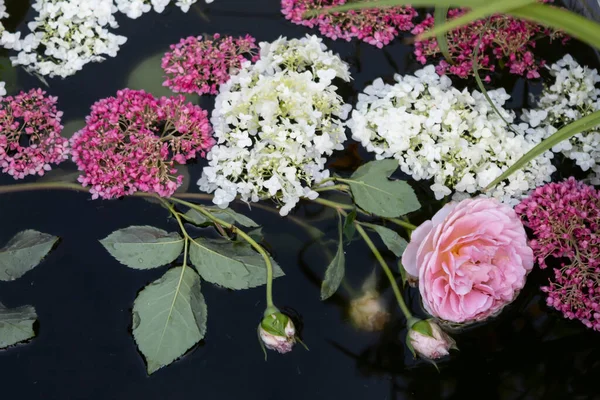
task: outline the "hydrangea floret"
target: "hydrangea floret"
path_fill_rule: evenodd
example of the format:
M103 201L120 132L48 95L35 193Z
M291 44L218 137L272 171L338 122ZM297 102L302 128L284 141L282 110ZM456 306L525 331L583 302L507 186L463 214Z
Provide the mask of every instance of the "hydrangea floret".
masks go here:
M537 127L543 133L543 137L548 137L561 128L594 112L600 110L600 90L598 85L600 78L597 70L586 66L582 66L569 55L565 55L561 60L549 67L549 72L554 79L550 85L546 85L540 96L534 109L530 110L524 110L522 118L532 126ZM565 156L573 160L584 171L592 170L591 183L600 185L600 127L595 127L572 136L569 140L560 142L551 149L555 152L560 152Z
M0 99L0 167L3 173L7 173L15 179L21 179L28 175L42 175L51 169L51 164L58 164L68 158L68 140L60 136L63 127L61 123L62 112L56 109L57 98L49 96L40 89L33 89L28 92L22 92L15 96L7 96Z
M437 73L455 75L461 78L466 78L473 75L473 60L477 49L477 65L480 70L494 72L498 67L503 65L510 73L523 76L529 79L540 78L539 69L546 61L535 57L534 52L536 45L536 41L543 37L552 40L565 37L562 33L554 31L532 22L521 20L505 15L494 15L486 20L477 20L468 25L457 28L447 34L448 51L453 60L440 59L436 67ZM442 54L436 39L432 38L416 42L414 53L418 61L425 64L439 58ZM413 28L412 33L416 35L421 34L432 28L434 24L434 17L428 14L424 20ZM453 9L448 11L448 19L456 18L466 13L468 9ZM487 72L483 79L488 82L492 79Z
M548 285L541 288L547 295L546 301L548 305L562 312L566 318L579 320L588 327L600 332L600 193L593 187L577 181L572 177L560 183L551 183L538 188L526 199L515 208L527 227L532 230L533 238L529 243L541 269L548 268L547 260L553 260L556 266Z
M382 7L378 8L354 10L345 12L323 13L308 17L304 14L311 11L319 12L351 2L347 0L282 0L282 12L286 18L295 24L319 29L321 34L334 40L340 39L349 41L355 38L380 48L388 44L403 31L408 31L414 27L413 19L418 15L415 9L409 6Z
M12 65L22 65L29 71L42 75L66 77L76 73L87 63L103 61L106 56L115 57L121 45L126 42L126 38L112 33L108 29L119 27L113 15L117 10L112 0L38 0L31 6L39 14L27 25L32 33L14 43L11 48L20 52L17 56L11 57Z
M326 157L334 151L343 149L342 144L346 139L344 122L351 108L343 102L332 82L337 77L349 82L348 65L326 48L315 35L299 39L281 38L272 43L260 43L260 60L253 64L246 62L238 73L222 86L216 99L211 121L214 127L217 144L207 156L210 165L205 167L198 183L201 190L214 194L213 202L223 209L239 195L244 202L256 202L270 197L281 205L280 214L285 215L295 206L301 197L317 198L318 193L310 189L313 185L329 177L329 171L325 169Z
M83 173L78 180L85 186L89 186L92 197L108 199L132 194L138 191L157 194L163 197L171 196L183 180L183 175L177 175L176 164L184 164L189 160L205 155L214 143L206 110L186 102L184 96L156 98L141 90L124 89L118 92L116 97L110 97L96 102L92 107L91 113L86 119L86 126L72 137L71 141L73 161Z
M513 125L514 114L502 108L509 96L503 88L487 92L504 119L498 116L481 92L455 89L449 77L436 74L434 66L430 65L412 75L395 75L395 84L385 84L382 79L377 79L359 95L358 102L348 123L354 139L360 142L369 151L375 153L377 159L394 158L398 161L402 171L410 175L416 180L433 179L432 189L437 200L455 192L453 199L459 200L479 192L540 141L540 134L526 124ZM554 153L546 152L510 177L506 183L499 184L486 194L512 205L518 202L518 198L531 189L548 182L555 169L551 162Z
M248 60L255 61L259 58L256 54L258 48L255 43L255 39L249 35L242 37L223 36L217 34L207 37L200 36L196 37L192 36L183 39L177 44L170 47L171 51L166 53L162 60L161 65L168 77L163 84L175 92L206 94L217 94L219 86L227 81L232 73L238 70L243 62Z
M129 18L136 19L142 15L152 10L158 13L162 13L171 2L171 0L114 0L119 11L126 14ZM180 8L183 12L187 13L192 5L198 1L196 0L176 0L175 5ZM215 0L205 0L206 3L211 3Z

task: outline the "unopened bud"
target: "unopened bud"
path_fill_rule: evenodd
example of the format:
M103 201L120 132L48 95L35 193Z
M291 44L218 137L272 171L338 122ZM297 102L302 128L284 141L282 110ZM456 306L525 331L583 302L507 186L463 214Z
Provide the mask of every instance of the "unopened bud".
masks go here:
M367 331L379 331L383 329L385 325L389 320L390 316L386 309L378 292L374 290L370 290L365 292L362 296L351 301L349 309L349 315L352 322L359 329Z
M291 319L286 315L280 312L274 312L264 317L259 327L259 336L267 349L278 351L280 353L286 353L291 351L296 341L296 333L294 325Z
M435 323L429 320L425 321L422 320L417 322L409 329L408 338L409 345L414 351L418 355L423 358L431 360L435 360L448 355L451 348L456 348L455 341L447 334Z

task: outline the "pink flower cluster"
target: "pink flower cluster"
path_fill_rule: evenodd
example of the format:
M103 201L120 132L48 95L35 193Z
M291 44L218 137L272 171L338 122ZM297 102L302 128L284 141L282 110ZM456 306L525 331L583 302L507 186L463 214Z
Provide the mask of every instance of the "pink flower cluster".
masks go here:
M57 98L49 96L40 89L33 89L28 92L22 92L15 96L8 96L0 98L0 165L2 172L7 173L15 179L21 179L28 175L42 175L51 169L50 164L55 163L57 164L68 158L68 140L59 136L62 130L61 117L63 113L56 108Z
M184 96L156 98L142 90L125 89L118 92L116 97L110 97L96 102L91 109L91 113L86 119L86 126L71 138L73 160L83 173L78 180L85 186L89 186L94 199L99 197L107 199L132 194L137 191L156 193L163 197L171 196L183 180L183 175L176 176L175 163L183 164L199 155L204 156L213 145L212 130L207 117L207 112L190 103L185 104Z
M560 183L551 183L538 188L526 199L516 207L516 212L520 215L526 226L532 230L534 239L529 242L541 268L547 268L546 259L552 257L562 262L560 267L555 268L553 277L548 285L541 289L548 294L547 304L562 312L569 319L579 319L588 327L600 332L600 194L595 188L576 181L573 177Z
M504 65L513 74L524 76L529 79L539 78L539 68L545 64L545 60L536 60L533 52L536 46L536 40L542 37L548 37L551 41L561 37L566 40L561 32L556 32L534 23L517 19L504 15L495 15L486 20L478 20L466 26L458 28L447 34L448 50L452 60L440 60L436 68L439 75L450 74L463 78L473 75L472 67L476 48L478 47L477 64L480 70L494 72L499 65ZM436 38L416 42L414 54L419 62L426 64L428 59L440 56L441 52ZM419 24L412 30L413 34L418 35L430 29L434 24L434 17L428 14L424 21ZM448 19L459 17L465 13L467 9L453 9L448 12ZM486 73L484 80L489 83L491 77Z
M248 60L255 61L260 57L256 54L258 48L253 37L248 35L237 38L216 34L211 37L193 36L183 39L177 44L170 46L171 52L167 52L163 58L161 65L168 77L163 84L175 92L206 94L217 94L219 85L226 82L234 71L240 68L242 62Z
M336 40L341 39L350 41L353 37L380 48L388 44L402 31L408 31L414 26L413 18L417 16L415 9L409 6L401 6L355 10L339 13L325 13L309 17L304 16L305 12L322 10L348 3L350 0L282 0L282 12L288 20L296 24L312 28L317 27L322 35Z

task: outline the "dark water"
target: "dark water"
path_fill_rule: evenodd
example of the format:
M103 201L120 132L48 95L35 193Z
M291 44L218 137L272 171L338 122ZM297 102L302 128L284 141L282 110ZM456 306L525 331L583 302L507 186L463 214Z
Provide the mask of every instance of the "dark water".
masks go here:
M0 245L22 229L34 229L62 237L59 247L38 267L16 282L0 282L0 301L9 307L31 304L36 307L40 322L37 336L32 343L0 352L0 398L33 400L106 399L291 399L455 399L474 398L497 399L599 399L600 355L599 336L579 323L566 320L545 306L538 287L547 280L545 273L534 270L521 296L497 319L454 335L461 350L439 364L439 373L429 364L415 360L403 350L404 324L384 279L380 283L395 317L383 333L357 332L345 318L347 295L343 290L327 303L319 302L319 283L327 261L317 246L310 246L309 238L298 225L258 208L247 214L264 225L265 241L288 276L275 282L276 304L296 310L304 325L302 336L311 351L299 347L285 357L271 352L266 363L256 338L256 328L265 306L263 288L234 292L203 284L209 313L206 339L183 359L149 377L130 333L132 304L138 291L165 273L165 268L140 272L120 265L97 242L115 230L132 225L151 225L172 231L178 229L164 210L144 200L92 201L87 194L67 192L41 192L0 195ZM299 38L310 30L289 24L279 13L279 0L219 0L203 8L211 22L207 22L193 9L186 15L173 8L162 15L150 13L137 20L121 19L120 33L130 38L116 58L86 66L82 72L65 80L51 79L49 93L59 97L59 107L65 112L64 123L84 117L94 101L111 95L127 85L127 76L140 61L165 49L185 36L217 32L234 35L250 33L260 41L271 41L282 35ZM352 103L356 92L377 77L413 71L419 67L412 58L410 48L398 42L382 51L365 44L326 41L327 45L354 65L352 87L346 88L345 98ZM356 289L377 265L364 244L355 241L347 249L347 283ZM337 222L315 205L303 205L295 214L332 234ZM514 107L527 100L523 84L510 77L499 81L515 89ZM29 89L41 83L19 70L19 87ZM572 43L581 61L595 62L595 53ZM417 223L435 211L436 204L425 204L424 212L410 219ZM563 47L546 50L551 61L562 57ZM413 291L406 296L414 311L420 309ZM192 190L202 167L192 166ZM14 183L9 177L0 176L0 184ZM201 101L202 106L211 107L211 97ZM241 204L235 210L247 212Z

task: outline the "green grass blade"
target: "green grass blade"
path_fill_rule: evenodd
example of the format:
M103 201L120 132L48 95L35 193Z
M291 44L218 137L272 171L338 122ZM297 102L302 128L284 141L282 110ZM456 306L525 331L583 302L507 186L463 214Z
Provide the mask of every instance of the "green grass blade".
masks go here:
M410 5L414 7L436 7L440 6L451 7L475 7L492 2L497 3L501 3L507 0L380 0L376 1L365 1L348 3L340 6L329 8L325 10L319 10L309 11L305 13L305 16L312 16L324 13L340 12L368 8L377 8L395 6Z
M524 19L565 32L566 34L592 46L597 49L600 49L600 24L597 23L568 10L542 4L531 4L524 7L513 9L508 11L509 14L519 18Z
M600 111L597 111L572 123L563 127L552 135L541 142L533 148L491 183L484 189L486 191L493 187L520 169L530 161L564 140L566 140L578 133L585 131L600 125Z
M450 53L446 33L441 33L436 36L436 40L442 54L449 64L454 64L452 57ZM449 7L445 6L439 6L435 8L434 15L434 27L438 25L444 24L447 20L447 16Z
M416 40L422 40L438 36L446 33L461 26L467 25L477 20L485 18L494 14L503 14L516 9L520 9L535 2L537 0L495 0L497 1L492 1L487 4L480 5L474 8L470 11L459 17L449 20L444 24L438 26L437 22L433 28L417 36Z

